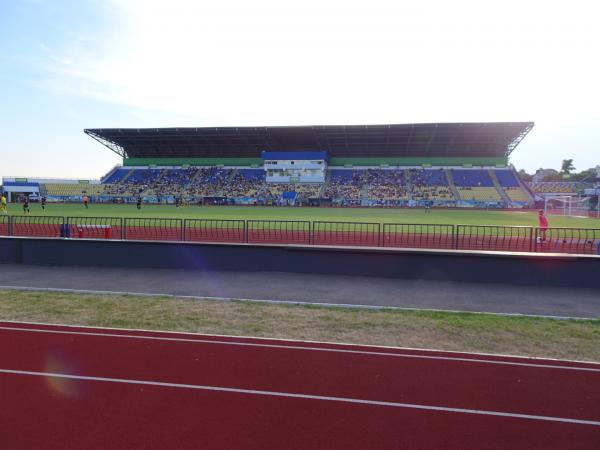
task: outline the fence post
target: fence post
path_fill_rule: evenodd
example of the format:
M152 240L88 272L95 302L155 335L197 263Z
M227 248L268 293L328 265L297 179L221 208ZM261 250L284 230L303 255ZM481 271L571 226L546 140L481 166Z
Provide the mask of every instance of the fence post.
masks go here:
M383 246L383 242L382 229L381 223L378 223L378 246Z
M314 235L313 237L314 230L313 221L309 222L309 228L308 233L309 231L309 237L308 241L309 245L314 245Z
M186 241L186 225L187 219L184 219L183 218L181 228L182 226L182 232L181 237L182 235L182 241Z
M68 217L62 217L62 223L61 227L65 234L64 237L66 238L70 238L71 235L70 230L71 232L69 225Z
M454 240L453 245L454 249L459 249L459 231L461 226L459 225L454 225L453 223L452 228L452 232Z
M533 247L534 243L533 242L534 240L533 231L535 229L531 228L530 228L529 233L529 252L531 252L533 251Z
M125 220L121 217L120 219L119 217L119 229L120 227L119 239L123 240L124 238L124 226L123 221Z
M13 236L13 225L14 217L12 216L8 216L8 228L7 232L8 236Z
M248 220L244 220L243 223L244 223L243 236L243 241L244 243L248 243Z
M123 218L122 236L122 240L126 240L127 238L127 232L128 220L127 218Z
M533 247L533 251L536 252L538 251L538 228L534 228L535 234L534 232Z

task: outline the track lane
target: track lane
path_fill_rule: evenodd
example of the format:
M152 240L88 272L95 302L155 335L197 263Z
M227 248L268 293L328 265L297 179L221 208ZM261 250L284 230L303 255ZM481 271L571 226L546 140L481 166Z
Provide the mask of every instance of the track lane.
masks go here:
M0 438L5 448L18 449L138 449L194 448L213 449L313 449L317 448L340 449L432 449L463 450L471 448L513 450L539 448L550 450L561 450L577 448L593 448L600 438L598 427L507 418L412 410L365 405L352 405L293 398L276 398L147 386L136 386L97 382L78 382L68 388L54 386L43 378L5 375L1 377L0 392L4 407L0 409Z
M189 335L161 334L144 333L147 338L127 338L91 334L91 330L81 329L79 334L63 334L8 330L0 327L0 356L3 362L0 368L162 382L226 387L372 400L567 418L585 420L600 420L600 367L589 364L577 364L573 367L592 369L583 371L558 368L566 363L531 360L489 359L495 363L483 363L472 357L458 359L442 354L400 353L364 348L359 352L344 352L340 346L325 347L335 351L310 350L317 344L305 345L304 349L290 343L282 345L276 341L224 340L215 343L208 339L187 339Z

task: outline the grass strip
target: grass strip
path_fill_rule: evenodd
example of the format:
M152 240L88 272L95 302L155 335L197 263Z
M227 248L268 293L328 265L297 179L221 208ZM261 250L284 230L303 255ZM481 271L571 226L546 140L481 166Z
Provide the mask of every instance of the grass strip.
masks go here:
M104 327L178 331L200 333L322 341L474 352L595 361L600 361L600 320L576 320L482 314L382 309L377 310L336 308L307 305L281 305L236 301L196 300L166 297L151 297L127 295L97 295L55 292L2 290L0 294L0 320L23 321Z

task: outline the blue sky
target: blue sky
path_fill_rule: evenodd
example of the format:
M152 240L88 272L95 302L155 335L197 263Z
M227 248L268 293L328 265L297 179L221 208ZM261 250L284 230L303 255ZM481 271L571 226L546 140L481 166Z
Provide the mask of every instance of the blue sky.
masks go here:
M600 34L593 2L526 2L513 0L481 2L468 0L403 2L378 0L364 1L305 0L301 2L224 0L217 2L174 0L116 0L92 1L0 0L0 176L16 175L85 178L98 178L119 161L118 157L82 133L84 128L119 127L339 124L534 120L537 126L515 151L511 160L519 168L559 167L562 158L573 158L578 170L600 165Z

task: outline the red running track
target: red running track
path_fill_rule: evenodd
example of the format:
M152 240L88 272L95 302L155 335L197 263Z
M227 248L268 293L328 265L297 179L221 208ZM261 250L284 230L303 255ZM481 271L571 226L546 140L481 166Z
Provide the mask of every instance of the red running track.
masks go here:
M0 322L0 448L12 449L400 449L600 449L600 364L542 360L385 348L228 337L38 325Z
M402 248L433 249L444 249L535 252L549 253L598 254L600 242L596 239L583 236L566 237L550 236L546 242L536 244L532 238L525 236L481 235L430 233L415 233L351 231L319 231L267 229L219 228L188 228L184 231L179 227L166 227L156 226L144 227L128 226L123 229L115 225L110 226L78 225L70 224L70 234L71 238L121 239L123 230L125 239L134 240L149 240L203 242L239 242L278 244L306 244L344 246L378 246ZM59 223L45 224L17 223L12 226L12 235L26 237L60 237L61 232ZM0 223L0 236L8 235L8 226Z

